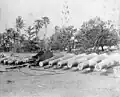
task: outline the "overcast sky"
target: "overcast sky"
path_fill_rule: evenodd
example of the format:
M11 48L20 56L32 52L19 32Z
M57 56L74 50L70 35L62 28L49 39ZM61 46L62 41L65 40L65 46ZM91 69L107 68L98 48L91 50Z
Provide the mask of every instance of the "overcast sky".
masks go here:
M21 16L23 17L27 25L31 25L35 19L38 19L43 16L47 16L50 18L51 22L48 29L49 29L48 36L53 33L53 27L56 25L61 25L62 21L61 20L61 12L64 0L0 0L0 32L3 31L4 31L5 27L13 27L15 24L15 18L20 15ZM84 21L96 16L99 16L104 19L108 19L117 20L118 18L118 12L120 11L115 10L115 6L117 7L120 2L119 2L120 0L115 0L117 1L116 6L113 1L116 1L114 0L68 0L68 4L70 11L70 24L74 25L75 27L79 28L83 21ZM43 32L42 30L41 34Z

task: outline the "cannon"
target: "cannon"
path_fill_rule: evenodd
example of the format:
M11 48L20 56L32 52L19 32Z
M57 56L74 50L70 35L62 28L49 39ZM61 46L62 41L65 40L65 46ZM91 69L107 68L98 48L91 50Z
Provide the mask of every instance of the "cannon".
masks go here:
M88 55L82 56L80 58L73 60L71 60L68 64L68 68L77 67L78 67L78 64L88 60L93 57L97 55L98 54L94 53Z
M54 66L55 64L56 66L59 61L68 59L74 57L72 56L76 56L73 54L68 54L64 56L64 57L53 60L49 62L50 67Z
M53 57L40 62L39 65L41 67L43 67L49 65L49 61L50 61L60 58L64 56L62 53L61 55L59 55L53 56Z
M80 55L76 55L71 58L64 60L60 61L59 63L58 61L57 67L60 68L68 65L70 61L71 63L71 60L75 60L82 57L86 55L87 54L78 54Z
M84 58L81 62L79 62L77 66L78 70L82 70L89 67L89 60L98 56L99 55L95 53L91 53L93 54L90 54Z
M101 71L102 69L106 69L112 67L116 65L115 62L120 62L120 54L113 54L109 55L106 59L103 60L99 63L95 65L95 71Z
M40 62L50 58L53 57L53 52L52 52L48 50L49 51L44 51L44 54L43 51L39 52L40 53L32 57L32 58L29 62L29 59L27 63L31 63L30 66L30 67L33 66L39 66L39 64Z

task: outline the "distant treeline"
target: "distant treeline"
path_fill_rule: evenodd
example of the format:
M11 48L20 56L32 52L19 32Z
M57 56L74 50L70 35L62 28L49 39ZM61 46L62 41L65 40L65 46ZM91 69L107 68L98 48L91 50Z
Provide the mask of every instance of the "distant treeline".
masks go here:
M61 50L61 51L66 49L70 52L73 49L79 49L82 51L92 48L97 51L100 46L103 52L104 50L104 46L109 46L107 47L116 46L119 42L119 30L116 29L110 20L106 21L101 20L99 17L96 17L88 21L84 22L80 28L78 29L71 25L72 26L63 27L55 26L55 33L50 37L46 37L46 35L49 31L47 33L47 27L50 23L50 21L48 17L43 17L39 19L34 21L33 25L31 25L27 27L26 26L22 17L20 16L19 15L16 19L16 26L12 28L6 28L4 32L0 33L0 51L3 52L11 52L9 51L18 52L37 52L42 49L48 49L57 50ZM38 33L40 33L41 28L45 27L44 37L41 41L39 38Z

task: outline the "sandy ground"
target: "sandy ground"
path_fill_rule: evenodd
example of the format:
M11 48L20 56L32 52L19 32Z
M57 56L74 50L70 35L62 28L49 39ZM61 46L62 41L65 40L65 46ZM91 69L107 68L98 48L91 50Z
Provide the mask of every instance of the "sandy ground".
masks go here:
M51 69L45 70L41 68L35 69L21 68L23 69L18 70L14 70L7 72L1 72L0 75L0 97L120 97L120 78L114 78L111 76L105 76L99 74L101 73L97 72L94 72L86 74L84 74L80 71L75 71L74 69L66 70L61 69L55 70Z
M110 76L102 76L98 73L94 73L82 74L82 72L81 71L67 70L56 70L57 73L53 72L53 70L44 71L43 69L31 70L27 68L24 68L19 71L20 70L16 70L8 72L0 73L0 79L1 77L0 84L0 93L1 97L120 97L120 78L113 78Z

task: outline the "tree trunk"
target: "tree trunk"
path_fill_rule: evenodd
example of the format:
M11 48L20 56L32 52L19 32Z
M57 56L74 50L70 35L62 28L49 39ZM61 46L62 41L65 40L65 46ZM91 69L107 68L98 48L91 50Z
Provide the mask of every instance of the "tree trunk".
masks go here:
M44 39L44 43L45 43L46 36L47 32L47 25L45 23L45 28ZM44 44L46 50L47 49L46 44Z
M20 40L18 41L17 42L17 50L18 48L17 52L21 52L21 40ZM19 39L21 39L21 30L18 30L19 36L20 34Z
M104 46L101 46L102 51L104 51L104 47L103 49Z
M13 51L13 53L16 53L16 40L14 39Z
M46 38L47 30L47 25L45 25L45 28L44 39Z
M68 50L66 51L71 52L71 45L69 41L68 46Z

